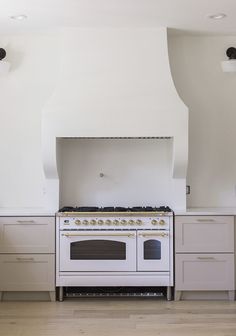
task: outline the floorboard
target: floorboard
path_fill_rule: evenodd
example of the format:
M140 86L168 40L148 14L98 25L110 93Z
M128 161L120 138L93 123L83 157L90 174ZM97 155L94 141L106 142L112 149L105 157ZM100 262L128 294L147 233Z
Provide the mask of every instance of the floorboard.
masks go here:
M236 336L236 302L220 301L189 301L171 302L149 299L78 299L61 302L0 302L0 336L76 336L80 335L89 336L160 336Z

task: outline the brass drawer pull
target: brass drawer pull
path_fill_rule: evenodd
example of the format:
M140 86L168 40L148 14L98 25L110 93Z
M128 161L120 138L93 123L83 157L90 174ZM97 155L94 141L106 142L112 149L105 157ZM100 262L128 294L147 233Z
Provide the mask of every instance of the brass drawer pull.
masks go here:
M213 257L197 257L197 259L202 260L207 260L205 261L210 260L215 260L215 258Z
M210 222L215 222L215 220L213 219L197 219L198 222L207 222L205 223Z
M23 262L21 261L25 262L28 261L26 262L30 261L34 261L34 258L32 257L27 258L21 257L17 257L16 260L20 262Z
M36 222L33 220L18 220L17 222L20 224L32 224Z

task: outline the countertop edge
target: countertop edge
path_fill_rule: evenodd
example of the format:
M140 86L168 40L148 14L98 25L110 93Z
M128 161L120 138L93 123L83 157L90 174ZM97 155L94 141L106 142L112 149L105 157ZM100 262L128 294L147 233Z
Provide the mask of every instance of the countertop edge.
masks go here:
M41 217L39 216L46 217L55 217L55 211L50 210L42 208L0 208L0 217L5 217L3 216L10 217L35 217Z
M176 216L202 216L200 215L205 216L235 216L236 214L236 208L189 208L185 210L176 210L175 213Z

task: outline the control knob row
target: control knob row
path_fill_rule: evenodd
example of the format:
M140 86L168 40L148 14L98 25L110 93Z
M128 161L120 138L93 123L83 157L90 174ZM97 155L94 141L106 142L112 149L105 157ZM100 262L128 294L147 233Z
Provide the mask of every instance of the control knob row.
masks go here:
M79 220L75 220L75 224L78 225L97 225L105 225L103 224L110 225L136 225L142 225L142 220L132 220L132 219L128 221L123 219L123 220L120 221L116 219L112 221L113 220L108 219L104 221L105 220L99 220L97 221L94 219L90 220L82 220L84 221Z

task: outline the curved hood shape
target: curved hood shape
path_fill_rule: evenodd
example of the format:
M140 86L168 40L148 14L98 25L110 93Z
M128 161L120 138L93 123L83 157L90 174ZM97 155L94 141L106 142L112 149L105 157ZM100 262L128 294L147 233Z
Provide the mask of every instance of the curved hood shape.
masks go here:
M47 207L58 209L59 182L57 170L56 149L56 138L72 137L79 138L154 137L169 137L173 139L173 179L181 179L185 181L187 168L188 154L188 110L178 95L172 79L169 62L166 28L141 29L86 29L70 28L63 31L61 53L62 61L58 79L58 83L51 98L47 103L43 111L42 137L43 143L43 162L46 179L46 197Z

